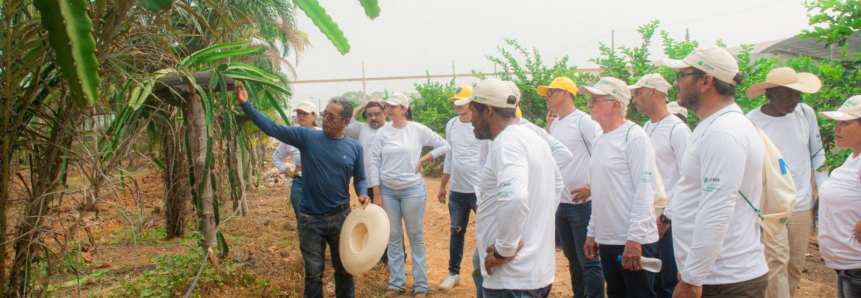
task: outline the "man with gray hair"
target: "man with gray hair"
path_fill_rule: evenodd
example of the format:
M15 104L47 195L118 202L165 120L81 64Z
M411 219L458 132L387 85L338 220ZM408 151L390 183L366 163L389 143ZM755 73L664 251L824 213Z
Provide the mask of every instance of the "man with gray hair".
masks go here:
M660 272L655 275L654 289L658 298L670 298L677 283L677 272L673 250L671 218L662 212L670 209L669 201L673 200L675 196L673 192L680 176L681 163L691 131L683 121L672 114L667 105L667 93L672 87L660 74L654 73L643 76L633 85L628 87L632 91L633 101L638 112L648 116L649 120L645 123L644 128L650 139L655 150L655 161L658 172L661 176L668 201L664 210L656 209L657 223L660 240L657 242L658 255L663 265Z
M354 190L359 197L359 202L366 206L370 201L367 195L366 179L363 164L363 151L361 145L354 139L345 137L343 130L349 123L353 107L351 103L344 98L336 97L330 100L323 113L323 131L301 127L290 127L277 124L254 108L248 100L248 95L240 81L236 88L236 95L242 109L255 125L268 135L299 149L302 155L304 186L298 219L300 223L300 248L304 261L305 280L304 297L323 297L323 275L325 267L325 250L328 243L335 274L336 296L340 298L347 297L355 297L353 276L346 271L340 259L339 246L341 228L350 210L349 184L352 177Z
M594 259L599 253L609 297L656 297L653 288L654 273L643 270L642 257L657 258L657 241L659 240L654 209L655 181L655 152L648 135L643 128L624 118L631 98L627 84L615 78L603 77L592 87L582 86L581 92L590 96L588 103L592 119L599 123L604 133L595 140L593 155L589 163L589 173L593 203L592 215L587 230L587 238L584 251L587 258Z

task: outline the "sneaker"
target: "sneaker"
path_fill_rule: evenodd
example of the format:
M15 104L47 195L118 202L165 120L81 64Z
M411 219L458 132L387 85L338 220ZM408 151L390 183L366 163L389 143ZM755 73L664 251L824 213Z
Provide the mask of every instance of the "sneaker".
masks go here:
M396 297L400 296L401 292L400 292L393 290L390 289L386 291L384 296L389 298Z
M455 286L460 282L460 275L451 273L449 274L448 274L445 280L440 284L439 288L442 290L449 290Z

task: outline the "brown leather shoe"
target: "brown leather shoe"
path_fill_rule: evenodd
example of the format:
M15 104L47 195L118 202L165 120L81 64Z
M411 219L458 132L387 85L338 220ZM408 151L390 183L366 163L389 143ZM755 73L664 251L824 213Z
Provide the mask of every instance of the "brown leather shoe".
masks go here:
M390 298L397 297L401 294L400 293L394 290L387 290L384 296Z
M416 292L414 295L415 298L425 298L427 297L427 293L425 292Z

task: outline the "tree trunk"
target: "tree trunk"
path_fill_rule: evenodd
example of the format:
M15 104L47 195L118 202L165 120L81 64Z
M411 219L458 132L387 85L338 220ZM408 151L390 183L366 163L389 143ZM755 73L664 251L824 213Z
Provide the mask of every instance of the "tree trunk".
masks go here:
M200 223L199 227L204 239L202 246L204 250L208 249L214 244L215 236L215 215L213 201L213 189L210 180L210 175L209 171L205 171L208 156L213 153L208 149L210 140L207 130L206 114L202 99L197 93L187 95L186 102L187 109L186 118L189 147L192 160L193 171L192 192L196 197L197 206Z
M161 158L165 166L162 176L166 193L165 202L166 232L166 239L179 238L183 238L187 221L189 201L188 169L186 159L181 149L181 132L177 129L171 127L171 119L164 119L166 120L157 122L162 128L161 140L160 144Z

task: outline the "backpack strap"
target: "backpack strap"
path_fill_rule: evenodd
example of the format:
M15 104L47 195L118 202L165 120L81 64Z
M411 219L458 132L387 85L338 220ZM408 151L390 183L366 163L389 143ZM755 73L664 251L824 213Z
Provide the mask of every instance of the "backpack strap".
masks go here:
M753 205L745 195L739 190L738 193L746 200L749 205L753 209L760 219L764 220L763 216L761 215L761 211Z
M582 131L582 127L581 125L583 117L585 117L585 115L578 118L578 130L581 136L581 138L584 143L584 145L590 157L592 156L591 151L585 139L585 137Z
M631 125L627 131L626 134L625 142L627 142L630 131L634 126L637 126L635 125Z

